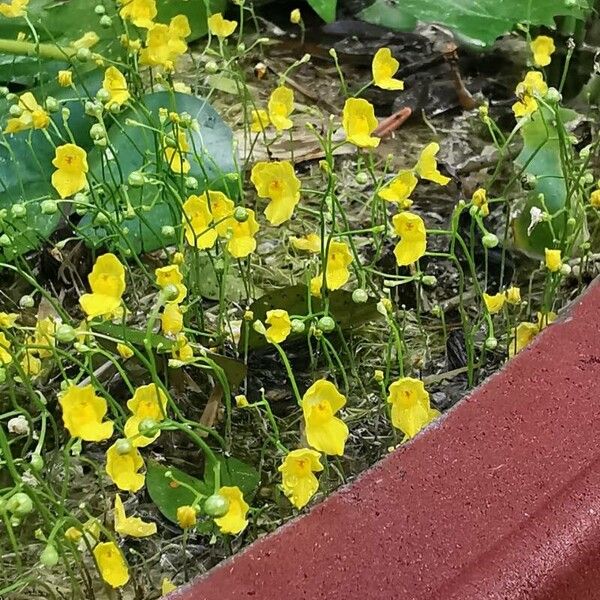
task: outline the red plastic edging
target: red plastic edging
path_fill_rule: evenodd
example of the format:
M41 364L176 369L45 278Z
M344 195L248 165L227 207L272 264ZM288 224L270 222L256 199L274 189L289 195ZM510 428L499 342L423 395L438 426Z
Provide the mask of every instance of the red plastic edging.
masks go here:
M595 282L562 319L544 331L531 345L422 434L301 517L169 596L171 600L486 600L584 600L600 598L600 285Z

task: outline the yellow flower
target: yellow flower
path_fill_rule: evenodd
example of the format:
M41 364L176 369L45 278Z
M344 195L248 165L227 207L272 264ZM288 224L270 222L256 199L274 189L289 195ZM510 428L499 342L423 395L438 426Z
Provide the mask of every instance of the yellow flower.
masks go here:
M413 213L407 212L401 212L394 216L392 220L394 229L397 235L401 238L394 250L394 252L398 266L405 266L415 262L421 258L425 253L426 249L426 232L425 225L421 217Z
M163 421L166 417L167 398L163 390L153 383L147 385L141 386L136 389L132 398L127 402L127 406L133 415L125 422L124 433L134 447L145 447L157 439L160 434L160 428L154 436L148 437L140 434L138 429L141 422L146 419L150 419L157 422Z
M517 86L515 92L519 100L511 107L516 117L520 117L532 114L538 109L538 104L534 96L544 97L548 91L548 86L544 80L542 72L537 71L529 71L521 82Z
M4 332L0 332L0 363L4 364L4 365L8 364L12 362L12 356L9 351L11 348L11 342L7 338Z
M118 343L116 347L117 351L119 354L123 359L127 359L133 356L134 352L131 347L126 344L122 343Z
M92 47L97 44L100 39L99 35L93 31L87 31L83 36L76 40L70 43L72 47L78 50L84 48L88 49Z
M540 329L538 324L527 322L521 322L513 331L513 337L509 345L508 352L510 357L519 352L532 341L535 336L539 333Z
M130 96L128 89L127 82L123 74L114 66L110 66L105 71L102 88L109 93L110 97L106 104L109 105L115 105L120 106L129 100Z
M241 490L236 486L231 487L226 486L219 488L218 494L224 497L228 500L229 504L228 512L222 517L213 519L222 533L237 534L243 531L246 527L248 523L246 516L249 510L249 505L245 502Z
M46 317L37 321L35 327L35 331L32 342L37 347L34 351L39 357L44 358L52 356L55 342L56 321L51 317Z
M220 38L226 38L233 34L238 24L236 21L228 20L223 18L222 13L215 13L209 17L207 22L210 33Z
M265 210L265 216L272 225L277 226L290 219L296 206L300 199L300 182L295 174L293 166L289 161L278 161L274 162L259 162L254 165L251 174L251 181L255 187L260 198L270 198L270 202Z
M290 16L290 23L295 24L297 24L296 25L300 23L302 19L300 9L296 8L291 11Z
M19 317L19 315L15 313L0 312L0 328L11 328L15 325L16 321Z
M47 112L37 102L31 92L26 92L20 96L18 105L22 112L20 116L8 119L4 133L15 133L29 129L43 129L47 128L50 122L50 118ZM5 5L0 4L0 7Z
M546 313L538 312L536 316L537 316L537 322L540 332L555 321L557 317L556 313L551 311Z
M319 461L320 453L311 449L302 448L289 452L278 469L282 474L282 485L284 493L293 505L299 509L305 506L316 492L319 485L318 481L314 473L322 471L323 467Z
M255 251L257 244L255 236L259 229L259 226L256 220L254 210L247 209L248 218L243 222L231 219L229 225L230 238L226 247L229 253L236 258L243 258Z
M374 82L377 87L387 90L404 90L404 82L393 77L398 70L399 66L399 62L393 57L389 48L380 48L376 53L372 62L372 73Z
M472 194L472 201L473 205L479 208L481 216L486 217L489 215L489 206L487 200L487 191L483 188L479 188Z
M155 523L144 522L140 517L127 517L125 511L124 506L119 494L116 493L114 507L114 531L121 535L139 538L149 536L157 533L157 527Z
M177 586L173 584L171 580L169 578L165 577L162 579L161 586L161 597L164 596L177 589Z
M62 410L63 423L72 437L78 437L85 441L96 442L108 439L113 435L113 423L109 421L102 422L107 412L107 403L105 399L96 395L94 388L91 384L83 387L72 385L68 387L66 391L60 394L58 399Z
M176 336L178 334L183 330L183 315L179 307L176 303L170 303L165 306L161 318L161 330L166 335Z
M551 61L551 56L555 51L555 45L553 39L547 36L542 35L535 38L530 44L531 52L532 50L535 66L542 67L549 65Z
M441 174L437 167L437 161L435 157L439 151L439 145L434 142L430 142L422 151L415 167L415 171L419 177L439 184L440 185L447 185L451 179Z
M223 193L219 191L209 190L202 195L207 198L209 209L215 223L215 229L218 235L223 237L227 235L229 229L232 225L233 218L232 218L235 207L234 202Z
M126 440L119 440L106 451L106 472L118 488L124 491L136 492L144 486L145 480L145 475L138 472L144 465L143 459L138 449L131 443Z
M306 437L308 442L313 448L329 455L343 455L345 443L349 434L347 425L335 415L346 403L346 399L337 389L333 383L320 378L305 393L301 402L304 420Z
M249 406L249 402L246 396L242 394L239 394L234 397L236 404L237 408L245 408Z
M155 269L156 283L162 288L168 285L173 285L178 289L179 293L177 297L173 300L167 301L167 303L171 303L180 304L185 298L187 294L187 289L185 285L183 285L183 276L181 273L177 264L175 264Z
M73 81L72 74L72 70L59 70L57 78L58 83L62 87L67 87L71 86Z
M184 529L195 527L197 520L197 512L195 508L189 505L184 505L177 508L176 514L178 523L181 528Z
M293 247L297 250L304 251L316 254L320 253L321 249L321 240L320 236L315 233L310 233L305 236L299 238L292 236L290 238L291 243Z
M153 21L157 14L156 4L155 0L118 0L122 7L119 12L120 16L125 20L131 21L136 27L145 28L150 28L154 24Z
M512 286L505 291L506 302L513 305L517 305L521 303L521 298L520 287Z
M41 372L42 366L40 359L34 355L34 351L28 350L25 355L21 361L21 367L28 376L35 377Z
M278 131L290 129L293 125L292 121L289 117L294 109L294 95L292 90L284 86L278 86L271 94L268 103L268 110L269 120Z
M85 188L87 183L86 174L88 170L87 156L85 151L77 145L69 143L56 147L55 156L52 163L57 170L53 172L51 179L52 184L59 194L62 199L71 196Z
M379 190L378 195L383 199L390 202L395 202L399 203L401 208L405 209L410 207L413 204L409 197L416 187L418 180L412 171L405 170L400 172L391 182Z
M108 253L98 257L91 272L88 276L88 279L92 293L82 295L79 301L82 308L86 315L91 318L99 316L110 316L120 307L122 296L125 290L125 268L114 254Z
M178 335L176 340L176 344L172 347L172 355L174 359L184 362L189 362L194 358L193 349L184 335Z
M589 201L591 206L595 208L600 208L600 189L597 189L591 193Z
M533 97L529 95L525 95L522 99L513 104L512 109L515 117L523 117L532 114L538 110L538 103Z
M501 293L498 293L494 295L490 295L484 292L483 297L487 309L490 314L495 314L501 311L504 305L505 301L505 295Z
M425 389L422 381L408 377L404 377L397 380L389 386L389 394L387 400L391 405L391 418L393 426L402 431L408 438L412 438L424 427L441 414L430 406L429 394Z
M0 15L9 18L14 18L24 16L26 13L26 9L29 3L29 0L11 0L7 3L0 3Z
M93 553L99 570L103 580L114 588L118 588L124 586L129 580L129 575L128 566L120 550L114 542L105 542L97 544L94 548Z
M172 70L176 59L187 51L187 44L184 39L192 33L186 15L178 15L172 18L169 25L163 24L154 24L148 30L146 38L146 47L140 52L140 61L142 65L157 66L161 66L168 70Z
M250 128L252 133L259 133L263 131L270 125L270 121L269 114L266 110L262 109L252 110L251 116L252 120L251 126Z
M311 294L315 296L320 296L322 287L325 285L326 289L335 290L340 288L347 283L350 276L350 272L348 266L353 262L353 257L348 246L343 242L332 241L329 245L325 273L326 282L323 282L323 275L320 274L312 278L310 284Z
M345 103L342 118L342 124L346 135L347 141L359 147L374 148L378 146L380 142L380 138L371 135L378 126L378 122L375 115L373 106L366 99L349 98Z
M217 232L215 228L211 226L213 218L209 208L207 194L201 196L191 195L183 205L183 222L186 241L189 245L194 246L199 249L206 249L214 247L217 237Z
M545 248L545 264L547 268L550 272L557 272L561 269L562 265L561 251L559 250Z
M288 337L291 331L291 322L287 311L280 309L266 311L266 322L270 327L266 330L265 337L271 343L281 343Z
M182 130L178 130L176 137L176 147L168 146L164 146L164 156L166 161L173 172L186 174L189 173L191 167L189 161L185 158L190 149L185 132Z

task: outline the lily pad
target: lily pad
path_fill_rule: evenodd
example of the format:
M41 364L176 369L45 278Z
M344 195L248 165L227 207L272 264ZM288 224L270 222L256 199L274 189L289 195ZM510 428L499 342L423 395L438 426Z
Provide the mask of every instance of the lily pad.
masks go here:
M221 459L220 480L221 486L238 486L246 499L251 498L256 491L260 482L259 474L254 467L234 457ZM212 490L214 487L214 473L211 465L206 462L204 476L205 482L208 488Z

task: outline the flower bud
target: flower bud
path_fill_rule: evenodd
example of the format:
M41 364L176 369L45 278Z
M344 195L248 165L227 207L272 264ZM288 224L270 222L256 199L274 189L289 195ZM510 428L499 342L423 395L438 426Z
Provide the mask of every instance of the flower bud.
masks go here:
M49 95L46 99L45 104L46 110L51 113L57 112L61 107L60 102L55 98Z
M145 418L138 424L138 432L142 435L146 437L152 437L157 434L160 428L156 420L149 418Z
M296 25L300 23L302 19L300 9L296 8L291 11L290 16L290 23L295 24L297 24Z
M373 374L373 378L376 382L380 383L384 381L384 373L382 370L376 369Z
M9 116L14 118L18 118L22 116L23 112L23 109L18 104L14 104L10 106L9 111Z
M572 270L571 266L569 264L565 263L563 263L560 269L560 273L564 276L566 276L570 274Z
M437 279L435 276L431 275L424 275L421 280L424 286L433 287L437 285Z
M100 20L100 26L104 28L109 28L111 27L113 22L111 17L107 15L103 15Z
M171 283L164 286L161 291L162 298L166 301L169 302L175 301L178 297L180 293L178 287L174 284Z
M197 513L196 509L192 506L188 505L184 505L177 508L177 521L179 525L182 529L186 529L191 528L195 526L197 522Z
M106 137L106 132L105 128L102 124L98 123L96 123L90 128L89 133L91 138L94 139L99 139L105 137Z
M0 235L0 247L9 247L12 245L12 241L8 235L7 234L4 234Z
M36 453L33 453L30 459L30 465L33 471L38 472L40 472L44 467L44 461L41 455Z
M96 15L104 15L106 11L105 7L101 4L99 4L94 7L94 11Z
M175 235L175 230L174 226L166 225L161 228L161 235L166 238L173 238Z
M549 87L545 97L548 102L553 103L557 103L561 102L562 98L562 96L559 91L555 88L553 87Z
M187 189L197 189L198 187L198 182L196 178L191 176L185 178L184 184Z
M205 65L205 70L210 74L215 74L218 72L219 68L216 62L214 61L208 61Z
M228 512L230 503L227 498L219 494L213 494L206 499L203 506L203 511L209 516L215 518L223 517Z
M235 220L240 223L243 223L247 221L249 217L249 213L247 209L245 207L239 206L235 208L234 213L233 215Z

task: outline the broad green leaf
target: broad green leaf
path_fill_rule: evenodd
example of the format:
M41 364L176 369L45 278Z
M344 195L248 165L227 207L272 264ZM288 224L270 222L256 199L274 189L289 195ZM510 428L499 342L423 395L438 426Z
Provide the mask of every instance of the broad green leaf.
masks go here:
M417 23L417 19L409 13L405 11L393 0L377 0L370 6L358 13L358 18L368 23L381 26L400 31L412 31L415 27Z
M308 0L309 4L315 11L324 21L329 23L334 21L336 16L336 10L337 0Z
M112 212L112 217L121 227L112 236L107 229L94 223L95 215L87 214L80 223L81 233L89 243L95 246L103 245L123 249L128 248L137 253L149 252L173 242L173 238L165 238L161 229L166 226L182 229L181 200L170 193L151 186L128 191L129 206L136 212L134 217L129 216L123 194L130 172L141 170L151 175L167 167L162 157L162 141L156 131L160 129L159 108L181 113L185 111L198 121L200 130L187 132L188 143L195 153L188 156L191 167L189 174L197 179L199 186L193 193L200 193L206 189L223 190L233 197L237 191L234 181L227 176L237 171L235 167L232 131L207 101L188 94L160 92L144 96L143 106L129 108L115 118L113 124L107 128L114 159L95 147L88 156L91 178L104 185L106 209ZM181 175L164 170L161 176L172 180L172 185L180 184ZM120 239L125 231L128 243ZM114 209L115 197L118 207Z
M164 475L169 470L175 479L191 487L204 496L209 495L213 490L204 482L174 467L167 467L153 460L147 460L146 470L146 487L153 502L164 516L172 522L177 523L177 510L180 506L191 505L196 498L194 492L183 486L176 483Z
M489 45L499 36L511 30L517 23L526 22L536 25L554 26L554 16L571 16L583 19L589 7L588 0L576 0L572 3L562 0L400 0L389 0L380 4L382 11L385 4L387 19L391 19L391 10L395 10L404 15L408 14L421 21L439 23L457 31L469 38L480 41L484 45ZM371 19L376 18L376 8L368 13Z
M346 330L358 327L366 322L375 320L381 317L376 308L377 300L369 299L366 303L358 304L352 301L352 293L345 290L337 290L329 293L329 312L341 329ZM284 309L291 315L301 316L306 314L309 290L303 284L270 291L255 301L250 307L255 319L265 322L267 311L274 309ZM248 331L248 344L250 348L259 348L269 345L265 338L251 327ZM324 308L321 299L313 297L311 299L313 313L318 313ZM242 328L242 333L239 345L240 349L244 347L246 329ZM297 339L307 334L291 334L288 339Z
M53 146L47 139L43 132L35 130L27 130L0 138L0 208L7 208L7 215L0 223L0 233L5 233L11 237L17 232L11 248L3 253L8 258L12 258L37 247L53 232L59 222L61 214L58 212L50 216L41 214L40 203L45 199L55 199L59 197L49 183L54 168L52 164L55 151ZM93 121L84 114L83 107L79 101L72 98L74 91L53 85L44 87L44 92L64 101L64 106L70 110L68 126L76 144L87 150L92 144L89 134L89 129ZM94 71L87 74L83 86L95 93L100 85L100 74ZM14 218L9 209L14 203L23 203L27 209L25 218ZM60 112L52 115L53 122L64 138L69 138ZM39 87L31 91L41 103L44 97ZM52 126L48 130L55 144L61 143ZM0 124L3 130L6 125L7 118L1 118Z
M207 27L206 0L160 0L157 2L158 14L155 20L158 22L168 23L171 18L179 14L187 15L192 33L188 40L189 41L197 39L203 36L207 33ZM209 0L210 14L224 11L227 5L227 0Z
M220 482L221 486L238 486L246 499L252 498L260 482L259 474L254 467L244 462L233 457L220 459L221 468L220 471ZM204 479L207 486L211 491L214 487L214 474L212 466L207 462L205 465Z
M566 189L561 159L559 135L552 112L543 106L521 127L520 133L523 139L523 148L515 160L516 165L523 169L524 174L536 176L536 185L527 198L519 215L513 222L513 232L515 244L519 250L535 258L543 257L545 248L554 248L552 232L547 223L539 223L528 232L531 221L531 209L536 208L554 214L564 207L566 199ZM566 215L552 220L555 231L559 236L566 223ZM572 110L560 109L561 120L566 123L572 120L577 115ZM539 199L540 193L544 198L544 204Z
M213 264L207 256L201 256L197 259L199 262L199 272L197 277L200 284L200 291L203 297L212 300L219 300L221 291L218 277ZM231 266L221 285L225 286L224 294L224 298L230 301L237 302L247 297L246 294L243 279L238 275L236 266Z

